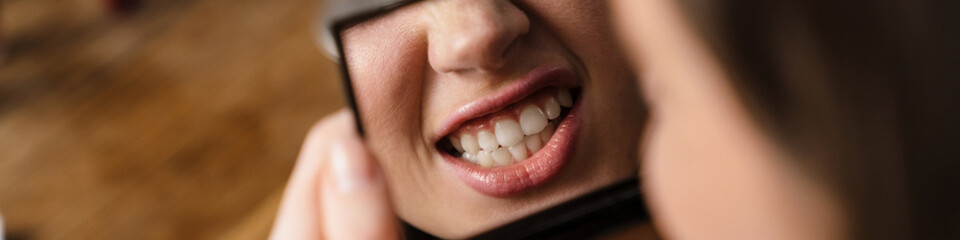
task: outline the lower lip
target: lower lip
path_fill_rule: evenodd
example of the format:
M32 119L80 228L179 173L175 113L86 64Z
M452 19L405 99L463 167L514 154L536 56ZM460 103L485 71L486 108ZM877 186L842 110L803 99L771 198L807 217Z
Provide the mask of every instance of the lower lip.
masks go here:
M509 166L489 168L484 168L444 153L440 153L460 180L478 192L495 197L507 197L521 193L543 184L558 173L565 166L573 151L573 145L576 141L580 127L580 121L578 113L581 104L578 101L558 126L554 134L541 150L524 161Z

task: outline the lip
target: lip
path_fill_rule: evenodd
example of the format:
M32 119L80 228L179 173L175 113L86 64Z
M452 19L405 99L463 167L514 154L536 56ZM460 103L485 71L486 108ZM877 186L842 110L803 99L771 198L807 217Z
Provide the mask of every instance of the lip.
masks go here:
M541 89L549 87L571 88L578 87L577 76L571 69L565 67L553 65L536 68L516 81L508 85L496 93L489 95L468 103L458 108L445 119L441 124L438 130L431 140L434 143L453 132L462 124L467 121L502 109L525 98L529 95Z
M580 127L579 109L582 101L577 101L558 126L551 139L536 153L524 161L507 166L490 168L485 168L469 163L438 150L435 151L444 161L460 180L475 190L483 194L496 197L506 197L526 191L542 184L557 174L568 161L573 151L573 145L576 141ZM572 88L577 86L577 76L570 69L557 66L548 66L535 69L523 77L494 94L490 95L469 103L459 108L445 120L433 142L435 143L458 128L460 124L472 119L497 111L511 104L519 101L539 90L550 87Z
M573 145L576 141L580 128L580 122L578 111L581 104L577 102L564 119L558 126L552 138L544 145L542 149L524 161L503 167L485 168L469 163L445 153L438 152L444 160L456 174L459 179L478 192L495 197L508 197L526 191L542 184L557 174L565 166L573 152Z

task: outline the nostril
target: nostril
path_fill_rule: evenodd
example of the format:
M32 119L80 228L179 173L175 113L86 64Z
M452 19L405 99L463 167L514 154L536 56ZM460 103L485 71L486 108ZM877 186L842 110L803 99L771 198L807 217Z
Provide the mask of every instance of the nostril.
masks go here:
M530 31L530 22L525 13L508 1L451 1L440 4L449 11L437 11L438 15L428 33L428 52L429 62L436 72L444 73L470 71L476 70L487 72L494 71L508 64L506 58L510 50L514 48L519 39Z
M488 72L497 70L506 65L508 52L518 43L517 38L494 38L466 34L458 36L438 36L436 40L431 41L430 52L428 56L431 65L437 72L444 73L470 71L475 70Z

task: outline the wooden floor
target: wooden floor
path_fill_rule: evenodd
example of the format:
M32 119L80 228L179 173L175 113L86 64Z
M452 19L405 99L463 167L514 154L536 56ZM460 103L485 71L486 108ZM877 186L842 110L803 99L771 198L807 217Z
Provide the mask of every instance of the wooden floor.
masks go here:
M267 235L281 192L307 128L320 117L343 106L334 65L316 49L312 30L319 0L145 0L132 14L112 14L103 7L106 0L1 0L0 5L0 37L7 56L0 66L0 209L10 238L23 239L261 239Z

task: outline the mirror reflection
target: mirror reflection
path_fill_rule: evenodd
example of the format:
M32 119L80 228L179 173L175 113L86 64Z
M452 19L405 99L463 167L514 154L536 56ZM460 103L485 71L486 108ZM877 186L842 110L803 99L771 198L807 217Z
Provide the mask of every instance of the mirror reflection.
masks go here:
M410 3L353 23L340 31L339 37L367 144L384 173L397 214L411 225L443 238L461 238L479 233L620 180L635 177L637 169L636 144L639 137L643 111L638 100L635 80L615 46L606 1L561 1L427 1Z

